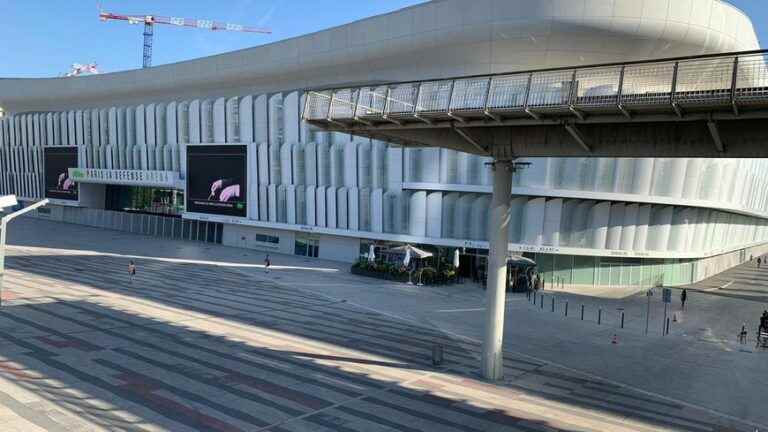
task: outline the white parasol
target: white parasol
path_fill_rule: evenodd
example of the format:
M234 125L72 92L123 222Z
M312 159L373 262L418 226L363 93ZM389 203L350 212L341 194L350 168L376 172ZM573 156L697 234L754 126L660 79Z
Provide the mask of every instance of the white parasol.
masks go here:
M453 259L453 267L456 269L458 269L460 265L460 257L459 250L457 249L455 249L455 251Z
M516 265L529 266L535 266L536 262L528 258L522 256L516 255L510 255L507 259L508 262Z
M415 256L420 259L427 258L433 256L432 253L415 247L410 245L405 245L389 249L394 252L405 252Z
M368 260L370 262L374 262L376 258L373 244L372 243L369 247Z

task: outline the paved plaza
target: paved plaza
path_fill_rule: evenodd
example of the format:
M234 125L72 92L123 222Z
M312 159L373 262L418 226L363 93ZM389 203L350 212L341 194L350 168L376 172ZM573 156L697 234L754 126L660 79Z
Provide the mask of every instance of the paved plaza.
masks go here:
M645 336L635 327L622 329L620 345L607 343L616 327L540 310L521 296L510 297L504 382L492 385L477 378L482 291L471 287L424 288L371 282L345 273L345 265L273 255L274 270L266 275L260 265L264 254L213 245L166 241L89 228L21 218L13 225L0 321L0 421L2 431L170 430L175 431L522 431L753 431L764 419L748 404L740 413L738 403L718 406L717 398L683 397L705 391L735 395L734 386L753 397L764 389L767 374L741 377L741 368L761 372L768 357L722 343L688 343L693 337L680 326L669 337ZM713 307L721 297L692 292L691 307ZM445 363L436 367L431 362L433 345L444 345ZM129 258L136 260L138 275L132 283L125 274ZM688 379L688 388L674 390L663 386L664 380L676 385L679 379ZM677 371L664 368L681 361L687 376L675 378ZM736 269L753 281L752 269ZM715 371L695 370L707 362ZM581 299L596 308L599 300Z

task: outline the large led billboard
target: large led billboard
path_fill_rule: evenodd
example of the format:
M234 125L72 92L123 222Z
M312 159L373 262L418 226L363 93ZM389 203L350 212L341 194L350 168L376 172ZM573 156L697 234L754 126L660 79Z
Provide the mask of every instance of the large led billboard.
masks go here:
M247 217L247 145L188 145L187 150L187 185L186 210L191 212L241 217Z
M44 152L45 182L45 197L53 199L74 201L78 201L78 186L76 182L69 177L69 168L77 168L78 164L78 158L77 147L45 147Z

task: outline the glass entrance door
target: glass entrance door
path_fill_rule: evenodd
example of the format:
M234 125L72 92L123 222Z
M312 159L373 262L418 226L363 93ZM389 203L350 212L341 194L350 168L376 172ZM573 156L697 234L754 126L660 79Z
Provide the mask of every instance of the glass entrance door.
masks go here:
M295 239L295 255L311 257L317 258L319 255L319 239L301 235L297 235Z

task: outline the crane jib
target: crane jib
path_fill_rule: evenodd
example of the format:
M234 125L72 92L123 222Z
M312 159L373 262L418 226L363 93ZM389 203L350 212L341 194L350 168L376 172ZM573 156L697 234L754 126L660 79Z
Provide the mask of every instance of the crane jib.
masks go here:
M249 27L238 24L220 22L206 19L194 19L179 17L171 17L151 15L137 15L117 14L103 11L99 11L99 17L100 21L119 20L126 21L130 24L144 24L143 63L143 68L151 67L153 35L153 26L156 24L162 24L171 25L179 27L189 27L209 30L214 31L230 31L256 33L270 34L271 30L264 28Z

